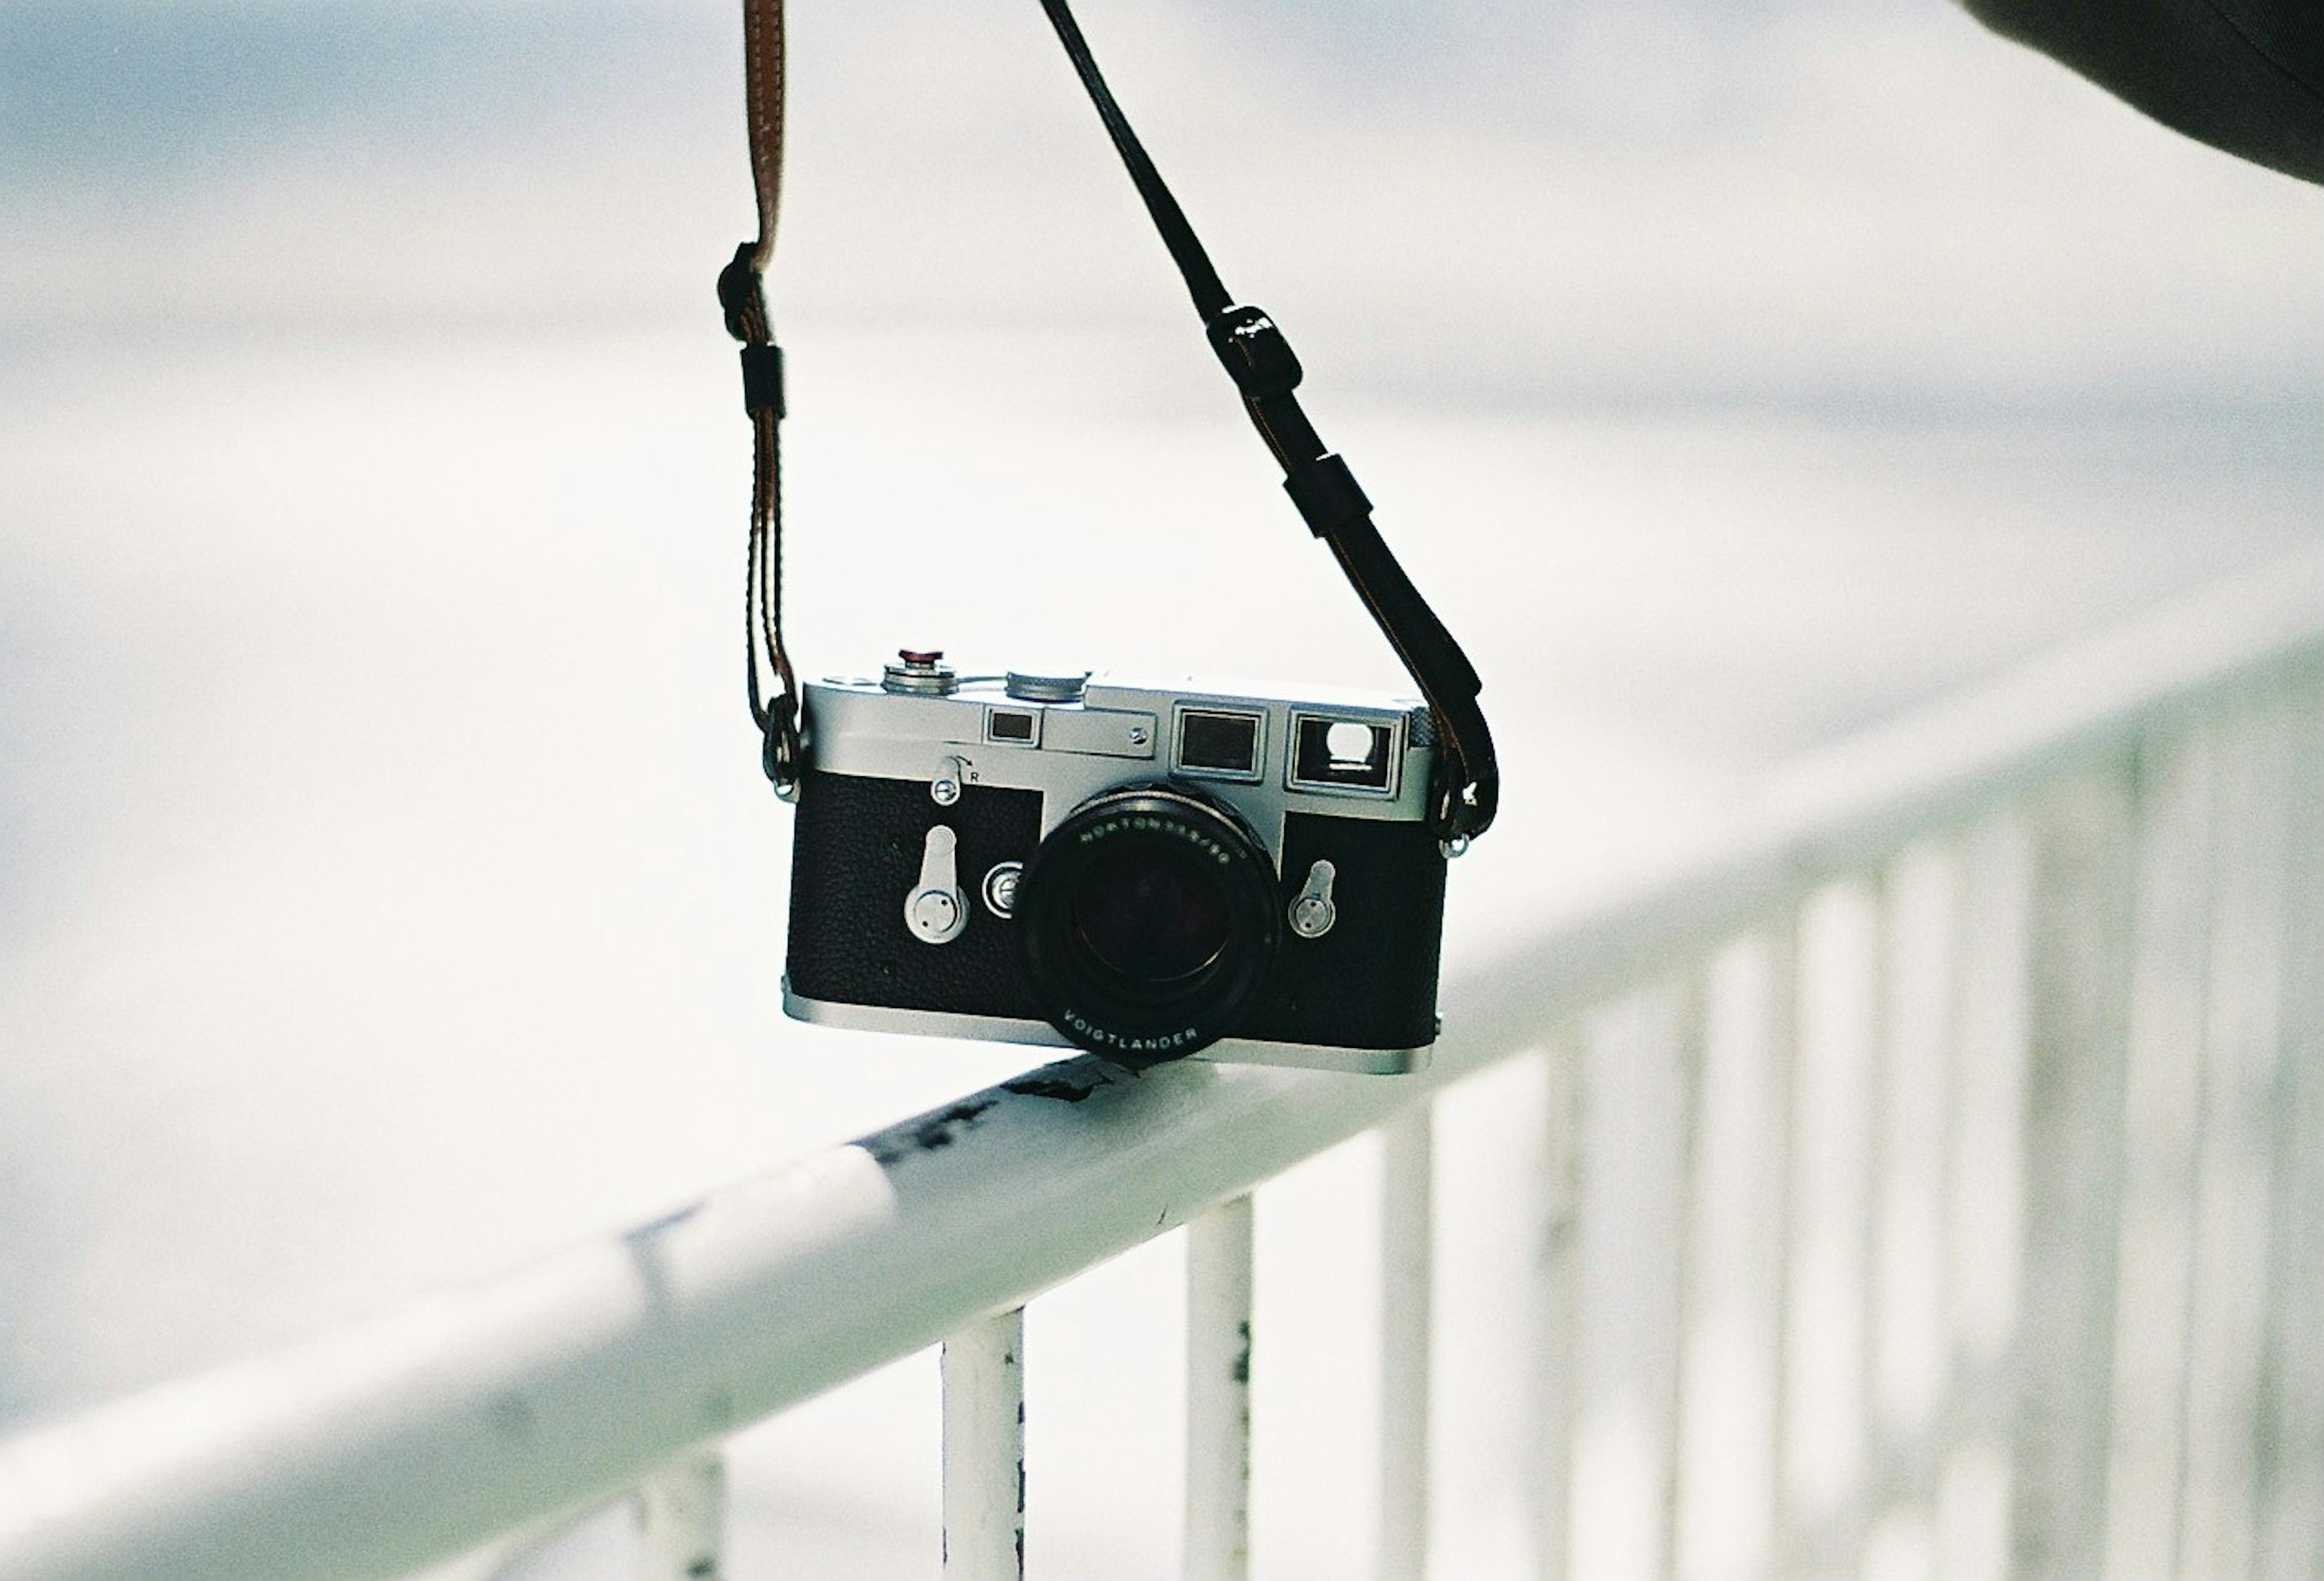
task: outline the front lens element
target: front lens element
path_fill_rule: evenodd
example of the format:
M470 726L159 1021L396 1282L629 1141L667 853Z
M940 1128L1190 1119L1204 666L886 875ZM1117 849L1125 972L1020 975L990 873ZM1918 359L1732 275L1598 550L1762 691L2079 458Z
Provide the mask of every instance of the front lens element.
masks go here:
M1227 901L1222 883L1194 854L1166 845L1126 843L1102 852L1084 868L1072 904L1074 939L1098 969L1111 975L1124 990L1148 998L1163 997L1218 961L1229 940Z

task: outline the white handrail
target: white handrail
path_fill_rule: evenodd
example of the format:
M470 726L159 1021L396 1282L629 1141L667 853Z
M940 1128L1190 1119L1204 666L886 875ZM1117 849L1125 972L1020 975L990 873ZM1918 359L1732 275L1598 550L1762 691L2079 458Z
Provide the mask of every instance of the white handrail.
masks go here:
M1756 815L1626 893L1558 917L1446 983L1448 1036L1426 1074L1396 1080L1181 1062L1133 1079L1091 1058L1066 1062L724 1190L661 1220L286 1351L185 1379L23 1433L0 1447L0 1574L17 1578L394 1575L622 1491L764 1415L918 1349L1226 1201L1485 1065L1542 1042L1561 1022L1785 906L1812 887L2070 768L2129 747L2172 710L2324 653L2324 556L2310 556L2061 655L1963 703L1933 710L1788 774Z

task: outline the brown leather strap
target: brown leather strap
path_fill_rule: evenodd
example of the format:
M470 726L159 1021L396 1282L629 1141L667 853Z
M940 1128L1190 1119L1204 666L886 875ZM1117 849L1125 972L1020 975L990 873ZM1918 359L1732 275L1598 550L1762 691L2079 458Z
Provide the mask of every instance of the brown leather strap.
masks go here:
M785 412L781 352L775 344L764 292L764 274L773 250L779 219L784 129L785 57L782 0L744 0L745 87L747 132L760 224L756 240L741 245L719 278L718 295L728 331L740 342L745 409L752 423L754 463L745 593L747 694L753 721L762 731L762 764L778 794L788 797L797 788L800 758L796 678L780 632L781 538L779 425ZM772 692L762 695L761 648L774 681Z
M760 233L752 249L751 268L761 277L771 257L779 218L785 117L785 37L781 0L744 0L745 86L749 145L756 193Z

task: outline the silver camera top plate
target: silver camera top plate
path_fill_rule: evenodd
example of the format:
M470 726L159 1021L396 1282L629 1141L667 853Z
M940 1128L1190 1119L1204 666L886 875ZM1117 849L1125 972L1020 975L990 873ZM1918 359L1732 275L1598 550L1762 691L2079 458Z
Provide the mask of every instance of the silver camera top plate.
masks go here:
M1279 841L1284 814L1296 809L1335 817L1399 822L1422 822L1434 751L1425 708L1413 699L1323 688L1293 697L1228 683L1187 678L1152 684L1092 676L1074 699L1060 677L961 676L943 694L898 690L874 678L835 676L805 686L805 752L813 769L844 775L1038 790L1044 793L1043 835L1093 795L1140 779L1187 781L1233 805L1272 846Z

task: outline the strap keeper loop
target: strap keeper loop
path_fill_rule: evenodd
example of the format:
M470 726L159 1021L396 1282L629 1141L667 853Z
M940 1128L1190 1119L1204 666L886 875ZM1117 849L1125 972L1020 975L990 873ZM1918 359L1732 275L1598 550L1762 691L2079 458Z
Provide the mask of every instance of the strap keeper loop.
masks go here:
M1302 381L1304 372L1286 336L1263 310L1251 305L1228 308L1207 323L1206 333L1217 356L1246 400L1263 400L1289 394Z
M770 344L747 344L740 348L745 412L752 416L770 409L779 421L787 416L783 356L780 347Z
M1315 537L1330 537L1345 524L1369 517L1372 506L1342 457L1333 452L1293 468L1285 478L1284 487Z
M768 318L760 276L755 266L754 244L746 243L738 247L733 260L719 272L716 292L727 331L734 339L747 344L766 340Z
M762 768L777 796L785 802L796 801L800 776L802 750L798 721L796 698L787 691L778 694L768 705L762 723Z

